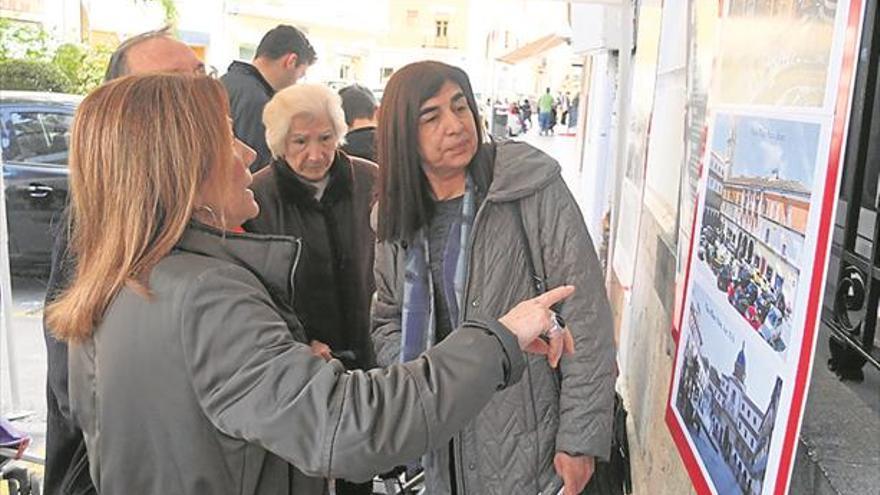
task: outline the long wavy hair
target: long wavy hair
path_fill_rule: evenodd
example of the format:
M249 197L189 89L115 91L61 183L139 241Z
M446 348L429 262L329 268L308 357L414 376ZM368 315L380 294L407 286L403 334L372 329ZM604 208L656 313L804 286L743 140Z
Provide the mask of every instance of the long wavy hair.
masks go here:
M220 178L232 168L232 137L228 122L228 104L224 89L219 82L206 77L174 74L128 76L105 84L86 97L78 108L72 130L69 159L70 177L70 254L77 264L71 283L47 309L47 324L61 340L78 341L90 336L118 291L127 286L147 299L151 296L147 280L151 269L170 252L182 235L195 209L198 191L214 167L220 167Z

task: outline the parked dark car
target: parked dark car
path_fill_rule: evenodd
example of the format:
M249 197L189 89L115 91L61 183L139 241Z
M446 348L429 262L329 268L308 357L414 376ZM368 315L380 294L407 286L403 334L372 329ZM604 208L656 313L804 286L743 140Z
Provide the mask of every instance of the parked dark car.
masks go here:
M52 93L0 91L0 148L2 152L3 173L8 224L10 265L13 271L45 270L49 266L53 239L52 229L60 220L68 195L68 148L74 112L82 97Z

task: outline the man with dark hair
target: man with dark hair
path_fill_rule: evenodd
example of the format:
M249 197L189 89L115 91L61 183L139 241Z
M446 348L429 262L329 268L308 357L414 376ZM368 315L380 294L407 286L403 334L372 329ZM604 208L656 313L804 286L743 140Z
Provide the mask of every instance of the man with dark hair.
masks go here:
M349 130L345 137L346 143L340 147L345 152L350 155L367 159L374 162L378 161L376 155L375 136L377 124L377 118L378 104L372 92L362 85L354 84L339 90L346 122Z
M236 136L256 151L257 157L250 168L255 172L269 163L272 157L265 139L265 128L262 121L262 113L265 105L277 91L296 83L316 60L316 52L304 34L297 28L287 25L279 25L266 33L259 44L252 62L234 61L229 67L227 72L221 79L229 95L234 131Z
M45 467L43 493L55 495L82 495L97 493L90 477L88 458L81 430L70 416L70 408L68 391L67 344L54 338L50 328L44 325L47 354L47 422ZM157 72L205 73L205 66L188 46L170 36L168 27L134 36L122 43L112 55L105 76L105 82L125 75ZM74 260L68 255L67 215L60 221L53 248L51 272L46 295L46 307L66 287L74 272Z

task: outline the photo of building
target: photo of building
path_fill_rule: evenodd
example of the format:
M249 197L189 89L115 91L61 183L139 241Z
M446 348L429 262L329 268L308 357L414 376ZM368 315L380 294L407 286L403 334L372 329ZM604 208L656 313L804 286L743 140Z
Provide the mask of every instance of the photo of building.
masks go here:
M718 357L718 339L722 338L723 329L708 315L706 294L696 285L687 317L690 332L685 347L675 404L693 444L700 453L705 469L719 494L741 494L756 495L762 493L775 420L777 415L783 382L777 375L774 381L764 376L751 376L749 354L743 339L735 356L729 352L726 362L714 362ZM773 384L768 399L764 402L751 395L749 386L759 380Z
M706 286L714 285L727 295L727 301L774 350L781 353L787 349L791 328L790 321L796 298L809 215L814 165L806 154L818 146L819 126L769 119L722 114L717 117L708 158L707 183L697 256L700 262L695 269L697 278L702 278Z

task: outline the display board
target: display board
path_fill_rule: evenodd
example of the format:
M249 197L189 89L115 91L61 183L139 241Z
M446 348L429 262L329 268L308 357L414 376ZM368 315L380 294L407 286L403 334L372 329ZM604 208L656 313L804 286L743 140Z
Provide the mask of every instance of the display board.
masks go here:
M707 130L706 119L709 82L718 32L719 12L720 4L713 2L708 2L701 0L688 0L687 39L687 94L685 147L684 148L686 168L681 174L678 228L678 238L676 247L675 294L672 322L673 338L677 340L679 323L681 319L687 270L698 195L697 191L702 160L705 151Z
M787 0L726 0L721 6L718 37L708 97L707 131L679 323L679 336L666 419L698 494L783 494L787 492L813 357L818 316L850 102L863 10L862 0L799 2Z
M635 22L636 41L632 69L630 117L625 128L627 133L626 164L621 183L620 200L611 265L619 281L624 288L629 289L633 283L645 178L646 158L650 135L651 112L653 107L660 37L662 2L658 0L642 0L636 3Z

